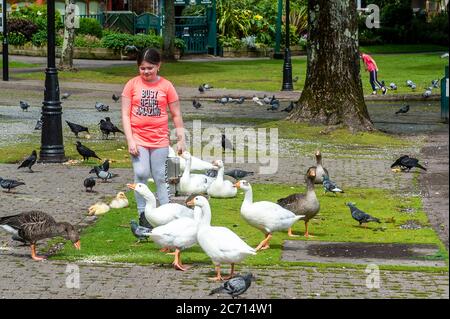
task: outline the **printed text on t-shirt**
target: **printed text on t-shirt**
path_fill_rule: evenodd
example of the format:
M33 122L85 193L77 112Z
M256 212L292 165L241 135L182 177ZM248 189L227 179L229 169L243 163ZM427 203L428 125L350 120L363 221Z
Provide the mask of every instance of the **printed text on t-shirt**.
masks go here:
M158 91L154 91L150 89L142 89L140 103L140 105L137 111L137 115L150 116L160 116L161 114L161 110L160 110L157 97L159 92Z

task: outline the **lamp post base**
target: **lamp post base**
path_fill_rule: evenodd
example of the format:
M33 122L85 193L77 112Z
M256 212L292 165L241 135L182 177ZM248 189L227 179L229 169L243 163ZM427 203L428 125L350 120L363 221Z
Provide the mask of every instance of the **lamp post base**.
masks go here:
M291 91L293 90L292 71L292 67L290 49L286 47L285 52L283 68L283 78L282 91Z

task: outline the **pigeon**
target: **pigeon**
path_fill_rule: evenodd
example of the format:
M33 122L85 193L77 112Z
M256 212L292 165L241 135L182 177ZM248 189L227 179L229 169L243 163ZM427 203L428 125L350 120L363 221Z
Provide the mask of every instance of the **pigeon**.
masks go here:
M414 85L414 82L410 80L407 80L406 83L408 87L412 87L410 86Z
M102 159L98 157L94 151L85 146L80 143L82 142L77 141L76 144L76 148L78 152L82 157L83 155L83 160L89 160L90 157L93 157L98 159L100 160Z
M415 90L416 88L416 84L412 84L411 87L412 90Z
M224 175L230 176L237 180L238 180L250 175L254 175L254 172L237 169L232 169L234 170L229 170L224 172Z
M333 182L329 179L328 175L323 175L322 180L323 178L323 183L324 192L332 192L335 194L339 192L344 193L344 191L338 187L336 183Z
M268 110L275 111L279 108L280 104L279 105L279 100L276 99L272 101L270 107L266 109Z
M230 295L233 299L244 293L251 285L251 281L255 281L255 277L250 273L243 275L239 275L229 280L224 282L221 286L210 291L209 295L211 295L224 292Z
M9 193L10 191L10 190L21 185L25 185L25 183L24 182L20 182L16 180L8 179L4 179L0 177L0 186L3 188L8 190Z
M37 154L36 150L33 150L30 156L29 156L19 165L18 169L25 167L28 167L30 173L34 171L30 168L36 163L37 158Z
M30 107L29 103L28 103L24 101L20 101L20 106L23 111L28 111L29 106Z
M299 76L295 76L292 80L294 83L298 81L299 80Z
M350 209L351 214L353 218L354 219L359 222L360 227L363 223L365 224L372 221L379 223L381 223L379 219L368 214L360 210L352 203L346 203L346 204Z
M206 83L203 84L202 85L205 90L213 89L212 88L214 87Z
M100 169L99 170L107 172L108 171L110 166L109 161L107 158L101 165L95 166L89 171L89 174L95 173L96 168Z
M138 225L138 224L135 220L131 220L130 223L131 230L133 234L138 240L139 242L142 240L147 240L149 237L151 233L151 229L143 226Z
M290 113L293 109L294 107L294 102L291 101L289 105L281 111L286 112Z
M105 112L109 111L109 106L104 104L100 102L96 102L95 105L96 110L100 112Z
M263 105L263 101L262 103L259 98L255 95L254 95L252 99L255 103L261 106Z
M266 95L264 95L263 100L264 103L267 104L271 104L271 98L270 98Z
M245 98L241 96L242 97L240 97L232 102L235 102L233 103L239 104L243 104L243 103L245 100Z
M223 105L229 102L230 100L230 98L226 96L227 97L221 97L221 98L216 100L215 102L220 103Z
M421 95L425 98L427 98L431 96L432 92L429 88Z
M43 125L42 119L38 119L37 121L34 129L37 130L41 130L42 128L42 123Z
M204 93L205 91L205 87L204 89L203 85L200 85L198 88L198 89L200 93Z
M231 141L224 135L226 134L222 134L221 141L221 143L223 151L224 153L227 148L232 150L235 151L235 150L234 146L233 146Z
M129 53L130 52L137 52L138 50L138 48L134 45L126 45L124 48L125 52Z
M391 90L397 90L397 85L395 83L391 82L389 86Z
M62 100L64 100L68 99L71 95L71 93L65 92L67 93L63 93L61 97Z
M439 57L444 58L448 58L449 57L449 53L448 52L443 54Z
M432 83L432 88L439 88L439 80L432 80L431 85Z
M202 105L200 102L194 99L192 102L193 106L195 109L199 109Z
M95 179L93 177L89 177L85 179L83 183L84 187L86 188L86 192L92 192L92 190L96 183Z
M418 163L419 161L418 159L410 157L407 155L403 155L394 162L391 166L391 168L398 166L402 168L402 170L406 170L409 171L413 168L416 167L426 171L427 169Z
M70 122L66 120L66 122L73 133L74 133L77 139L79 137L78 134L83 131L86 131L88 134L89 132L88 128L78 124Z
M117 103L119 101L120 97L121 96L116 96L113 92L112 97L113 101Z
M406 106L402 106L399 110L394 113L396 114L403 113L407 113L409 111L410 107L409 105L404 105Z
M96 167L93 169L98 178L102 179L103 182L107 182L108 179L111 179L118 176L118 174L116 174L109 172L103 170L96 166ZM92 173L92 170L91 171Z
M216 178L218 173L219 172L215 169L210 169L206 171L205 174L207 176L212 178Z

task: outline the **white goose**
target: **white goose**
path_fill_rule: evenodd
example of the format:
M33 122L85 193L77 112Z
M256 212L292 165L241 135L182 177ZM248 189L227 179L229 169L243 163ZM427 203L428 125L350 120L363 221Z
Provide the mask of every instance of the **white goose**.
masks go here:
M249 255L256 255L256 251L248 245L237 235L229 229L224 227L211 226L211 210L208 200L202 196L196 196L186 204L201 207L203 215L199 223L197 237L198 243L204 251L211 259L216 266L217 276L209 279L216 280L221 280L231 278L234 272L234 264L240 262ZM230 275L226 278L221 276L220 265L223 263L231 263L231 268Z
M295 237L297 236L292 234L291 226L300 219L305 217L305 215L296 215L292 212L272 202L266 201L253 202L252 189L250 183L244 180L241 180L234 185L238 188L241 188L245 194L244 200L241 206L241 216L251 225L262 231L266 237L256 248L257 250L270 248L269 243L273 232L278 231L288 230L288 236Z
M173 264L174 268L183 271L189 268L181 264L181 250L191 247L197 243L197 238L198 224L201 218L202 210L198 207L194 207L194 219L187 217L183 217L174 220L164 225L152 229L150 235L154 242L164 248L175 249L175 253L168 253L175 255Z
M135 184L126 184L129 188L134 190L140 194L144 198L146 202L145 211L145 217L150 224L155 227L163 225L168 223L177 218L186 217L193 218L193 210L185 206L175 203L169 203L156 207L156 199L154 195L146 185L142 183L137 183Z
M194 171L202 171L214 168L213 164L191 155L191 170ZM180 170L184 171L186 164L186 160L181 156L177 155L173 148L169 145L169 153L168 157L178 157L180 161Z
M200 193L206 193L208 187L214 179L202 174L190 174L191 166L191 154L186 151L181 155L186 161L186 165L185 167L179 183L180 188L180 192L185 194Z
M233 183L228 180L224 180L224 165L222 160L216 160L213 164L219 167L216 179L210 184L207 190L208 195L212 197L224 198L228 198L235 197L237 193L237 188L233 184Z

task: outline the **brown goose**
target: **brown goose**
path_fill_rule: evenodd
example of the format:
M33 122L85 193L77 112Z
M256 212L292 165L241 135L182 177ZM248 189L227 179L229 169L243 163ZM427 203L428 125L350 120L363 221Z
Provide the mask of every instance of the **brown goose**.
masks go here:
M329 176L328 172L322 165L322 156L320 150L317 150L315 154L316 160L316 167L315 165L316 171L316 176L314 180L314 184L322 184L323 180L323 176Z
M43 239L61 236L73 243L76 249L80 249L80 245L79 234L75 228L71 224L64 222L56 222L52 216L40 211L30 211L19 214L5 217L0 217L0 226L5 230L13 235L13 239L21 241L30 244L31 250L31 257L35 260L42 260L46 258L36 255L36 242Z
M307 185L307 190L306 194L296 193L297 194L292 194L285 198L280 199L277 201L279 205L293 212L297 215L306 215L303 219L305 222L305 237L314 237L308 233L308 224L309 220L313 218L319 211L320 205L314 190L314 180L316 177L316 167L310 167L307 172L305 176L305 180Z

